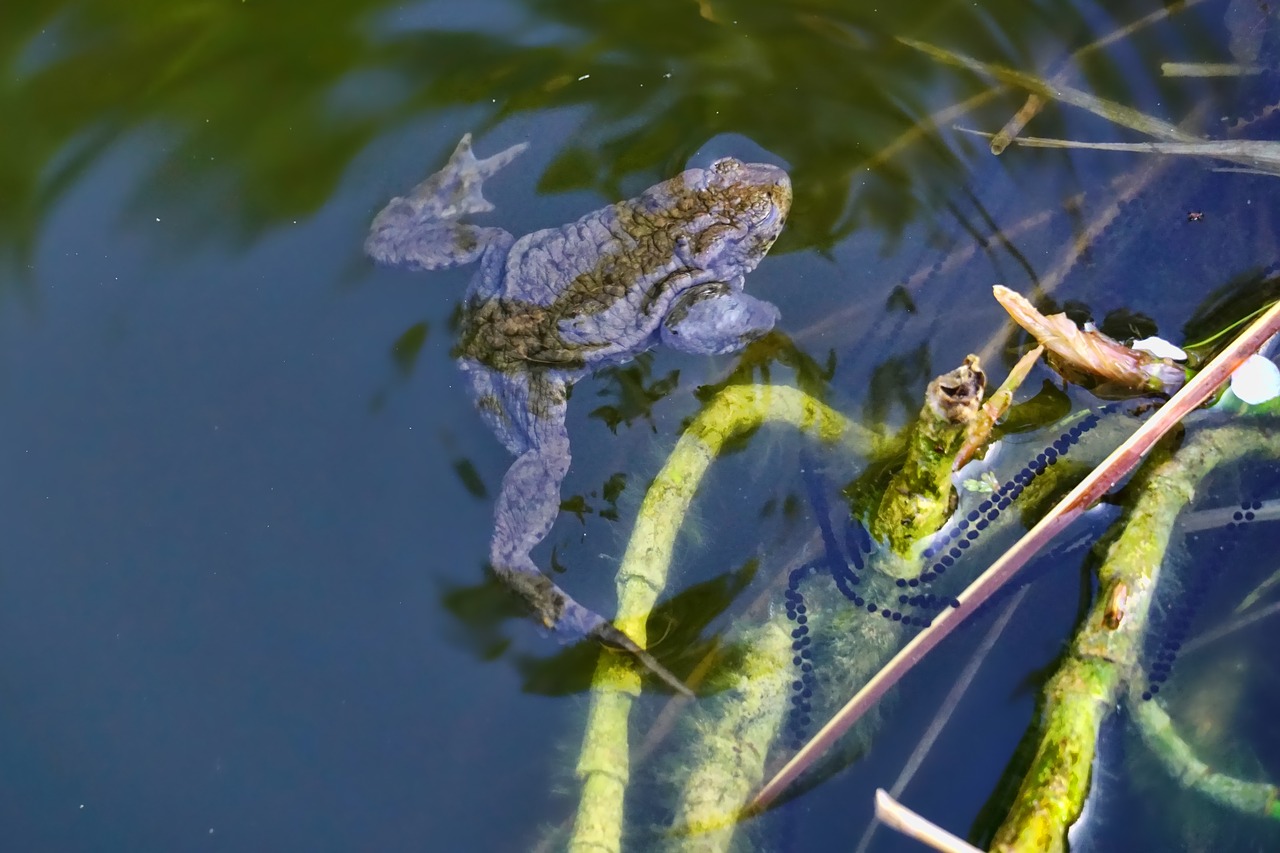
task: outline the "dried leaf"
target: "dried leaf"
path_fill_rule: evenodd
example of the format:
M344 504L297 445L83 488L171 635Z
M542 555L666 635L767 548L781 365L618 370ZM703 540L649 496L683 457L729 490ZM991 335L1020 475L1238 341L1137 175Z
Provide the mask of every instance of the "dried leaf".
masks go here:
M1043 315L1024 297L1001 285L994 285L993 290L996 299L1010 314L1012 318L1072 371L1092 377L1114 386L1135 391L1171 395L1186 383L1185 369L1169 359L1158 357L1148 352L1128 347L1098 331L1081 329L1063 313L1047 316Z

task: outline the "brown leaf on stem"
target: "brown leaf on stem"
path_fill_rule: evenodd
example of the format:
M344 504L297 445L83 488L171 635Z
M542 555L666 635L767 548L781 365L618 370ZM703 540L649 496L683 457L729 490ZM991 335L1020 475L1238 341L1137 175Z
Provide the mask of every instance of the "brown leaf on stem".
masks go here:
M1044 352L1043 346L1038 346L1023 356L1010 372L1004 383L983 403L981 409L970 424L968 437L958 453L953 464L953 470L959 470L971 461L978 451L986 447L996 424L1011 406L1014 395L1035 363Z
M1090 377L1108 385L1130 391L1171 395L1185 384L1186 373L1183 367L1170 360L1128 347L1098 331L1081 329L1063 313L1044 316L1023 296L1001 285L994 285L993 290L995 297L1016 322L1056 357L1056 367L1072 381L1079 375Z

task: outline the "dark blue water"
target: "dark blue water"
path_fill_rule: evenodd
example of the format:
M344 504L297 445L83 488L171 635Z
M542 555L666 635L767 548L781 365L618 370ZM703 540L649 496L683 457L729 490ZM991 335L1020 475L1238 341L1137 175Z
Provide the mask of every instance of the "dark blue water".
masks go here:
M1024 2L970 6L911 2L880 12L855 3L527 3L311 4L303 9L97 1L0 11L0 109L0 675L0 850L526 850L568 817L594 648L565 651L534 627L484 573L494 496L510 458L474 413L450 356L452 318L471 271L421 275L373 269L360 250L372 214L439 164L466 130L484 155L527 139L531 150L485 188L497 223L517 234L563 223L695 164L729 154L787 165L797 191L788 231L748 284L782 309L781 330L814 365L836 364L823 389L834 406L867 423L902 425L918 407L924 383L989 344L995 375L1009 363L991 283L1034 293L1088 217L1105 206L1110 181L1145 165L1141 156L1013 150L993 161L979 140L947 130L871 170L864 162L924 115L983 89L971 75L935 64L890 40L908 34L1032 71L1066 71L1075 83L1178 122L1206 98L1211 116L1256 108L1275 89L1160 79L1158 61L1229 59L1223 3L1205 3L1076 67L1068 53L1154 7ZM1274 177L1212 174L1190 162L1161 173L1050 294L1119 327L1134 314L1173 338L1211 302L1249 301L1249 286L1276 257ZM536 557L580 600L606 613L614 606L612 577L642 494L699 402L695 389L725 378L736 362L656 353L633 370L582 382L569 405L575 461L564 490L591 511L564 514ZM909 795L910 804L963 836L976 824L1033 712L1038 674L1055 660L1080 610L1083 556L1075 551L1058 572L1042 567L1017 617ZM773 577L815 528L801 497L801 439L768 431L716 468L695 506L672 579L678 591L756 560ZM980 618L920 667L865 758L797 801L757 839L765 849L849 849L867 826L871 790L890 782L985 628ZM1135 138L1084 114L1051 107L1032 130L1094 139ZM1007 94L959 123L995 130L1022 100ZM1051 216L1003 244L985 238L1046 210ZM756 588L714 618L706 635L729 628ZM603 489L619 473L626 479L614 513ZM978 247L966 262L927 271L964 247ZM883 829L874 849L909 849ZM774 364L769 378L792 383L796 370Z

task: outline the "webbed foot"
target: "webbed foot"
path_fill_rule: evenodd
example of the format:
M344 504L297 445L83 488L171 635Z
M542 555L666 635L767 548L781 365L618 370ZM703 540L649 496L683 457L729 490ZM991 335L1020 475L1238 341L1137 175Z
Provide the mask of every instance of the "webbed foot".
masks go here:
M406 197L417 213L434 219L447 220L457 219L465 215L491 211L495 207L482 196L482 183L508 164L528 147L528 143L519 143L485 159L477 159L472 151L471 134L467 132L461 139L444 167L416 186Z
M564 592L549 578L537 570L525 570L494 567L495 574L530 606L544 626L565 637L589 637L606 646L628 652L657 677L682 695L693 698L694 694L683 682L661 664L647 651L601 616L582 606Z
M484 227L457 221L464 215L492 210L494 206L482 197L482 182L507 164L528 146L522 142L486 159L478 160L472 152L470 134L465 134L444 167L419 184L405 196L394 197L373 220L365 245L365 252L380 264L417 270L432 270L474 262L489 250L504 252L514 239L501 228Z

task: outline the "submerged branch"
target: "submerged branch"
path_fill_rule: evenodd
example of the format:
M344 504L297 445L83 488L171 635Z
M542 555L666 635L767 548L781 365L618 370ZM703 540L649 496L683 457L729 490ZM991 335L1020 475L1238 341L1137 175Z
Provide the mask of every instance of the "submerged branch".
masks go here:
M1158 699L1145 700L1135 695L1131 685L1130 712L1142 739L1172 778L1183 787L1201 794L1219 805L1247 815L1264 817L1273 820L1280 820L1280 788L1269 782L1243 780L1212 768L1183 737Z
M1280 176L1280 142L1269 140L1203 140L1192 142L1171 142L1153 141L1133 143L1107 142L1090 142L1041 137L1019 137L1013 142L1022 147L1070 149L1083 149L1168 155L1206 157L1237 163L1261 174ZM977 135L990 137L990 134L967 130Z
M787 711L792 670L792 627L782 611L740 638L744 663L705 710L696 741L684 763L691 767L674 820L674 838L684 849L721 850L729 845L744 802L762 779L765 761ZM688 427L646 495L618 575L619 605L616 625L643 644L646 621L667 580L675 538L704 474L729 440L769 422L786 422L828 443L846 440L866 452L875 442L870 434L801 391L787 387L729 386ZM886 538L906 551L938 530L950 509L953 460L981 406L985 377L972 355L961 367L936 379L926 392L926 405L911 433L906 464L884 496L871 523L892 528ZM621 842L624 792L628 781L627 722L632 702L639 689L638 677L624 657L606 656L597 667L586 736L577 770L584 784L571 850L617 850ZM847 619L838 611L831 626L841 679L861 684L900 641L902 626L893 620ZM892 547L884 552L895 569L919 568ZM824 621L824 614L811 610L809 626L815 628ZM931 500L927 512L920 508L922 492Z
M1123 686L1138 672L1142 642L1165 551L1178 515L1191 499L1199 482L1216 466L1252 454L1280 455L1280 436L1270 422L1266 425L1226 427L1201 431L1177 452L1157 451L1137 485L1138 498L1099 570L1100 594L1059 669L1045 689L1040 717L1041 740L1016 801L995 838L994 851L1065 851L1067 830L1079 815L1088 792L1100 724L1124 696Z
M985 62L921 41L899 36L898 41L943 62L993 77L1004 84L1024 89L1041 97L1082 108L1114 123L1144 133L1157 139L1180 142L1198 142L1200 138L1185 132L1170 123L1151 117L1135 109L1116 102L1101 98L1059 82L1050 82L1036 75Z
M1118 42L1151 25L1198 4L1204 0L1174 0L1145 16L1119 28L1073 53L1070 58L1077 61L1089 54ZM1032 92L1027 98L1023 105L1002 129L991 137L991 152L995 155L1001 154L1026 125L1038 114L1046 103L1046 99ZM1048 81L1050 85L1059 86L1065 78L1065 71Z
M891 553L903 564L888 569L894 577L906 577L917 572L916 561L907 559L918 542L940 529L951 511L953 491L951 477L957 455L965 445L981 409L986 380L977 356L970 355L962 366L933 380L926 390L925 403L909 435L906 461L890 480L870 526L871 534L876 540L887 543Z

